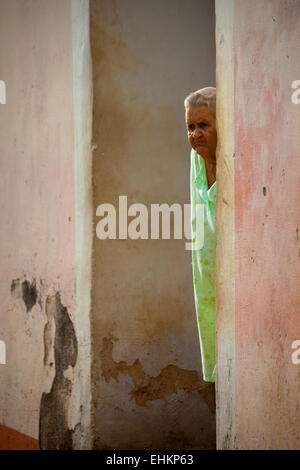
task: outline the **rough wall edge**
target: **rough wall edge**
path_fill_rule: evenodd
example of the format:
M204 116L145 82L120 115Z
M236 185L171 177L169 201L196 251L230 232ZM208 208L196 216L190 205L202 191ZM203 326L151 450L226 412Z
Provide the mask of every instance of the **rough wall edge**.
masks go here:
M233 449L235 445L235 241L234 176L234 33L234 10L235 0L216 0L216 55L217 109L218 143L217 166L217 228L218 232L216 261L217 269L216 289L217 295L216 338L217 369L216 398L217 449Z
M92 137L92 71L90 45L90 11L89 0L71 0L72 30L73 95L74 135L75 195L75 307L74 324L78 341L78 358L75 370L70 419L71 426L74 430L73 439L73 448L78 449L91 449L91 430L91 333L90 320L92 265L92 237L93 233L92 200L92 151L91 147Z

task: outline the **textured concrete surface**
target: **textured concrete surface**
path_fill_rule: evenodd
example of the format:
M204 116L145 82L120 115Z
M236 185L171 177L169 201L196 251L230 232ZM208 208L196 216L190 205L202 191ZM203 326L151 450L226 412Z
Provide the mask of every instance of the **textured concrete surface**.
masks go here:
M183 100L190 91L214 83L215 52L214 43L214 9L207 1L170 2L92 1L94 89L95 102L93 137L91 132L92 110L91 63L89 52L89 3L82 0L27 1L5 0L1 3L0 38L1 77L7 85L7 103L0 117L0 150L3 181L0 191L2 224L0 243L2 264L0 290L2 297L0 313L0 338L7 344L7 365L1 367L0 406L0 448L36 448L51 449L92 448L215 448L215 418L214 385L202 382L199 344L194 306L190 251L185 251L185 240L107 241L104 246L95 236L92 252L93 213L100 202L115 202L122 193L128 195L128 203L189 203L189 149L185 133ZM93 369L89 368L93 342Z
M213 386L203 382L201 376L200 351L194 306L191 261L191 253L184 250L185 240L98 240L95 235L93 257L92 320L95 448L213 448L215 444L215 416L213 406ZM205 86L214 85L215 63L214 4L206 1L119 1L95 0L91 2L94 105L93 139L98 147L93 153L94 204L111 203L118 207L119 195L128 195L128 205L139 202L148 206L153 203L189 203L189 149L185 130L183 100L188 93Z
M35 1L3 0L1 4L0 35L1 77L7 85L6 105L1 105L0 124L0 150L2 181L0 190L2 227L0 235L1 279L0 338L7 343L7 364L0 367L0 424L37 440L39 436L40 408L42 393L49 393L55 379L55 356L64 345L61 341L56 342L58 349L54 353L54 339L55 321L49 323L47 315L47 298L58 295L62 306L67 310L69 321L73 323L74 307L74 145L73 125L71 5L69 1ZM72 388L72 377L64 381ZM48 338L48 344L44 345L44 338Z
M217 204L216 208L217 224L216 282L217 302L216 329L217 345L216 343L217 368L216 387L217 447L223 449L232 448L233 444L235 420L235 384L234 379L235 367L235 249L234 174L234 111L234 66L233 43L233 8L234 2L230 0L216 0L216 7L217 87L217 120L218 142L217 169Z
M92 81L90 39L90 14L89 3L85 0L72 0L72 50L74 138L74 159L75 189L75 287L74 324L78 345L78 354L77 361L74 371L74 382L70 404L72 411L70 418L70 426L74 431L72 439L74 448L81 449L90 449L92 432L91 423L91 329L90 320L91 298L92 260L93 218L92 189Z
M299 416L300 396L299 367L291 362L292 342L300 338L299 311L300 307L299 286L300 273L299 254L299 207L300 197L299 178L300 174L299 149L299 108L291 102L291 83L299 77L299 53L300 3L292 0L233 1L228 23L224 24L222 18L226 2L217 1L217 24L224 28L224 37L217 41L218 55L223 62L221 76L232 81L234 88L234 102L230 96L226 105L235 122L223 138L225 148L234 138L235 246L235 295L231 289L218 300L229 305L225 318L230 319L234 313L233 299L235 303L235 325L231 322L228 332L220 309L218 343L220 350L235 350L234 383L226 378L227 370L225 361L219 363L218 406L224 415L227 406L232 428L223 420L218 428L218 441L220 448L255 449L300 449L300 425ZM219 257L232 261L232 246L225 246ZM232 53L234 57L234 76L232 80ZM219 194L219 206L221 197L226 197L226 190ZM227 399L232 392L233 403ZM222 46L228 41L228 48Z

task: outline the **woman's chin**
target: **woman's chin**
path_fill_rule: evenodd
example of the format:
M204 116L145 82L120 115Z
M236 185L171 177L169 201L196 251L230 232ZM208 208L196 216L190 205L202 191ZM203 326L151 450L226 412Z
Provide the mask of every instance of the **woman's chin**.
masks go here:
M208 149L203 148L199 148L197 149L196 150L197 154L201 156L205 161L208 164L212 165L216 165L216 161L215 157L211 157L213 156L206 150Z
M203 147L198 147L195 149L198 154L199 155L206 160L209 158L209 155L207 151L207 148Z

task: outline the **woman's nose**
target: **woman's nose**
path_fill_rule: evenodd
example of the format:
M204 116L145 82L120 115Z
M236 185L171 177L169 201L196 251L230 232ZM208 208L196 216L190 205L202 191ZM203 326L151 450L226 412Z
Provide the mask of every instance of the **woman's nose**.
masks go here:
M194 137L195 137L197 138L202 136L203 134L203 130L201 128L197 127L194 132Z

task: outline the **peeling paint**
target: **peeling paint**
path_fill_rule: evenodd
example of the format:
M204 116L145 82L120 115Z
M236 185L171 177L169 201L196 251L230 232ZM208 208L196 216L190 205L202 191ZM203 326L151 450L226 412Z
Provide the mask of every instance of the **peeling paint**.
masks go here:
M135 400L136 404L140 406L146 406L148 401L158 400L162 400L166 401L172 394L176 394L179 390L183 390L189 393L197 393L203 398L211 412L215 414L215 405L214 394L211 393L214 388L214 384L204 383L198 372L194 370L188 370L180 368L176 365L170 364L163 368L158 376L154 376L148 375L144 370L140 360L136 359L132 365L128 365L125 361L115 362L112 356L113 352L113 337L103 338L103 347L100 353L100 357L102 365L102 375L107 383L112 379L118 381L119 374L127 375L132 379L134 386L130 393L130 397Z
M50 305L51 301L51 297L47 297L46 303L46 307L47 323L45 324L44 331L44 367L48 364L50 356L52 351L54 338L54 331L55 325L54 320L54 316L51 311Z
M68 415L69 403L72 390L72 381L67 377L71 377L69 367L74 368L77 360L77 340L73 324L71 320L66 307L61 304L60 294L57 292L55 296L48 296L46 302L46 310L48 321L45 327L44 337L45 339L45 354L44 361L48 357L51 346L51 342L49 342L50 333L50 328L55 324L54 354L55 358L55 376L49 393L43 393L41 400L40 409L39 436L40 448L49 450L62 449L72 449L73 445L72 438L73 430L68 427Z
M201 379L200 352L189 260L179 246L179 241L149 241L144 244L134 240L121 241L106 240L105 246L98 242L95 235L93 242L93 266L91 306L93 378L92 385L94 438L98 443L96 448L136 448L192 446L207 448L215 439L215 418L200 395L209 390L213 398L213 385L204 384ZM200 81L210 82L214 81L214 2L193 0L193 20L187 6L179 0L166 0L149 7L149 2L130 2L103 0L92 0L91 5L91 36L93 75L93 141L99 145L93 152L93 201L109 200L113 204L125 188L129 201L170 200L185 201L188 194L189 176L189 154L184 133L180 136L176 130L182 126L183 112L174 101L174 96L182 96L181 82L193 87L193 57L185 53L182 39L187 46L192 41L195 47L195 53L200 61L202 56L192 36L178 39L177 30L185 24L189 31L199 32L199 13L201 18L200 27L203 40L203 58L211 55L212 59L200 74ZM172 13L163 48L174 50L180 46L180 61L176 53L168 66L157 51L165 32L165 18L169 17L170 8ZM166 149L165 134L170 135L168 143L168 154L172 156L172 165L160 156ZM118 129L118 139L111 139L111 129ZM153 76L164 77L154 84ZM171 94L167 82L173 81ZM184 174L186 184L181 185Z

